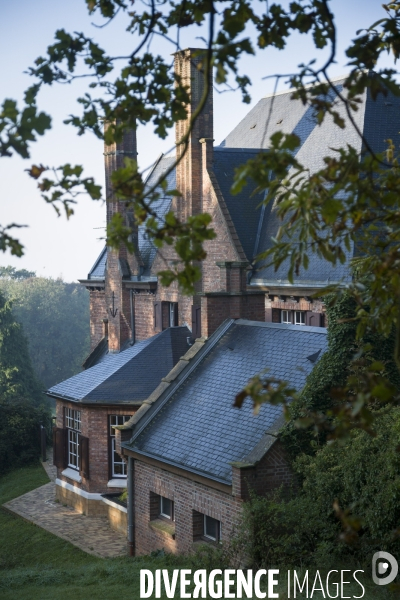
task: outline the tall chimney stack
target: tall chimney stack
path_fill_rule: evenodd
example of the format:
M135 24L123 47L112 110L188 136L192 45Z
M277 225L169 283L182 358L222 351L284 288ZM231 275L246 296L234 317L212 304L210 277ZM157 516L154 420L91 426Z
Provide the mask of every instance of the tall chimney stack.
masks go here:
M212 72L209 72L209 93L204 107L201 113L197 118L189 138L189 145L185 155L177 167L176 178L176 186L182 195L180 199L178 212L181 219L186 220L189 216L202 212L202 147L200 143L201 138L213 139L213 95ZM175 53L175 71L182 79L182 83L188 87L190 102L187 108L187 116L185 120L178 121L175 128L177 149L177 159L183 154L184 146L179 143L188 130L190 121L204 94L206 83L204 69L201 65L205 62L206 50L189 48L179 52ZM213 160L209 155L208 160Z
M129 130L124 132L123 139L119 142L104 146L105 175L107 210L107 226L115 213L120 213L123 217L126 225L132 227L132 240L135 246L135 252L132 254L128 252L126 247L122 245L117 249L107 248L107 261L105 283L105 299L108 316L108 340L110 352L119 352L126 341L134 338L131 325L133 321L132 308L128 289L123 285L123 279L129 279L131 275L137 274L140 264L140 259L138 249L138 231L133 218L132 213L128 212L124 201L119 201L115 196L112 185L111 176L114 171L124 166L124 157L136 159L137 155L136 130ZM105 130L111 125L106 123Z

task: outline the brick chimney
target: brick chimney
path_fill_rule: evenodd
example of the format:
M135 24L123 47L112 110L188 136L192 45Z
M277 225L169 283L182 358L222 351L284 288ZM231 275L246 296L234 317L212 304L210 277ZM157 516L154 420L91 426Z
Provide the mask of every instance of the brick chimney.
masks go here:
M115 197L111 180L112 172L124 166L124 157L136 159L137 154L136 131L130 130L124 132L123 139L119 142L104 146L106 195L107 207L107 226L115 212L122 214L126 225L132 227L132 238L136 251L132 254L128 252L126 247L122 245L117 249L108 248L105 284L105 298L108 321L109 352L119 352L126 341L133 338L132 325L133 302L129 292L122 283L124 279L129 279L131 275L137 274L141 264L138 248L138 230L134 222L132 213L127 210L125 202L118 201ZM105 129L111 125L105 124Z
M189 139L189 147L181 162L177 165L176 180L176 187L182 194L178 207L178 213L182 219L186 219L193 214L197 214L202 211L202 146L199 142L203 138L213 140L213 97L212 72L209 77L210 91L205 106L195 123ZM183 84L188 86L191 100L187 108L187 119L176 122L176 130L177 158L181 157L183 150L183 146L177 145L188 130L190 120L203 95L205 87L205 80L204 71L201 65L205 58L205 50L189 48L185 50L175 53L175 71L182 79ZM207 149L207 161L212 161L212 143Z

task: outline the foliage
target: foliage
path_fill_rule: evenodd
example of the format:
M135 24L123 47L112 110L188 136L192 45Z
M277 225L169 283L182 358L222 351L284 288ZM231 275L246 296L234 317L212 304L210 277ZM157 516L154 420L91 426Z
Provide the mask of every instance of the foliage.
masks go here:
M0 266L0 278L13 279L19 280L22 279L26 279L37 276L35 272L24 269L17 270L16 268L9 265L6 267Z
M11 302L7 300L0 293L0 474L12 468L27 464L37 459L40 453L40 440L39 433L41 424L45 427L49 435L51 425L50 412L39 382L36 378L29 357L27 341L22 330L22 326L16 321L12 312Z
M81 365L89 350L89 308L88 293L82 286L48 278L22 276L20 270L7 277L5 271L0 278L0 289L9 298L13 298L13 310L16 317L23 326L29 342L29 351L35 372L47 389L53 385L78 373L81 369ZM2 267L10 271L11 267Z
M322 568L344 560L350 560L368 564L373 553L383 549L397 555L400 549L400 531L398 527L400 516L400 455L397 450L400 440L400 408L392 408L387 412L381 409L375 416L376 436L372 437L366 431L352 430L345 444L326 444L313 456L301 455L294 462L294 469L303 482L297 496L285 502L279 494L271 498L254 497L245 508L245 527L250 533L248 539L250 555L255 564L313 565ZM348 507L345 512L341 507Z
M35 406L30 400L22 400L17 399L0 399L0 475L12 469L28 465L37 461L40 455L40 424L45 427L48 439L50 437L51 425L51 417L49 409L46 405Z
M313 453L329 439L336 438L345 439L354 426L371 431L374 409L387 403L374 389L372 397L359 398L363 387L363 378L373 364L380 366L378 374L381 384L387 389L393 390L390 400L395 403L400 385L400 372L393 358L395 342L394 329L387 338L379 333L368 331L361 340L357 338L356 303L350 293L342 293L339 298L333 295L327 296L326 301L329 326L327 333L328 349L320 358L309 376L301 393L292 395L293 401L290 407L286 404L287 415L290 420L282 432L282 438L290 455L294 457L302 453ZM290 399L284 390L285 403Z
M21 326L15 319L12 310L12 304L10 300L6 300L4 296L0 293L0 402L11 401L18 399L28 400L37 404L44 401L44 397L41 388L41 386L34 373L29 356L27 341Z
M396 336L394 328L385 336L377 329L368 329L360 339L358 335L357 320L357 303L349 290L342 290L336 294L327 295L326 300L328 323L328 349L320 358L307 379L303 390L299 393L285 382L268 376L268 371L255 375L236 396L235 405L240 407L247 396L252 398L255 411L259 410L261 403L282 404L287 423L281 434L291 457L303 452L312 453L329 439L345 440L352 429L359 428L373 434L374 411L380 407L400 404L400 374L398 366L394 359Z

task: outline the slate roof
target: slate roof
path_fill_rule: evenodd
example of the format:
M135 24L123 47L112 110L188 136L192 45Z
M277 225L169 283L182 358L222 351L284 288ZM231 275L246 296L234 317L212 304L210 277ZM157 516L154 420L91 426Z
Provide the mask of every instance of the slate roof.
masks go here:
M103 280L105 275L105 270L107 258L107 246L101 252L95 263L90 271L88 275L88 279L98 279Z
M143 276L150 275L150 269L156 254L157 250L145 233L145 225L140 225L138 233L139 250L144 266ZM165 156L161 156L155 164L146 181L147 187L155 185L161 176L171 165L175 161L174 157ZM104 248L95 263L88 275L89 280L97 279L104 280L107 255L107 248ZM161 188L156 188L162 195L152 206L161 221L170 208L172 198L169 196L165 196ZM167 179L168 185L168 189L174 189L176 185L175 182L175 170L173 170Z
M312 108L303 105L300 100L292 100L290 90L261 99L238 125L227 136L220 146L215 147L213 170L247 259L252 263L257 254L270 248L281 222L277 217L275 204L262 208L260 204L262 200L261 194L253 195L254 187L250 182L236 197L230 194L235 169L259 149L268 150L270 136L277 131L296 134L300 139L300 146L296 153L297 158L313 173L323 166L323 157L334 154L334 149L350 144L361 154L361 139L349 120L344 106L338 100L336 109L347 125L344 130L335 125L329 115L319 127ZM376 152L384 151L386 139L391 138L397 144L400 128L400 100L390 94L386 97L380 96L373 102L369 92L365 92L358 110L354 115L355 122ZM334 282L348 282L351 277L349 262L354 252L353 247L346 254L347 259L344 265L339 264L334 267L310 250L308 271L301 270L299 276L294 276L294 284L300 287L321 287ZM288 262L284 262L277 271L263 263L256 264L251 284L274 285L280 287L290 286L287 278ZM139 229L139 248L144 266L143 277L151 276L151 267L157 251L153 244L147 239L143 225ZM162 173L171 166L175 159L171 156L161 156L148 177L147 186L155 185ZM89 279L104 278L106 253L104 249L89 275ZM163 196L153 205L161 219L170 208L172 198ZM168 189L176 188L175 169L168 177ZM343 92L343 78L334 82L338 90Z
M263 194L254 194L255 184L250 183L238 194L232 195L230 190L236 169L248 160L259 153L259 149L239 148L232 148L214 147L214 154L213 169L223 196L242 246L248 260L251 262L256 252L256 243L261 211L261 205L263 198Z
M269 375L286 381L300 391L315 363L308 358L320 351L319 357L327 348L326 330L322 328L266 323L242 320L224 322L210 338L181 374L175 386L159 398L138 424L139 428L126 448L231 485L231 462L246 462L246 457L257 451L257 446L263 443L266 432L282 421L282 407L263 404L257 417L253 414L251 401L247 399L240 410L232 406L236 395L253 375L267 368Z
M341 103L337 103L337 110L347 124L344 130L335 125L329 115L319 127L311 108L303 105L300 100L290 100L291 92L287 91L261 99L257 104L221 143L222 148L268 148L269 138L275 132L281 130L285 133L294 133L299 136L301 143L295 157L313 173L323 166L323 156L334 155L334 149L350 144L361 154L361 139L349 121L345 108ZM385 139L390 138L399 143L400 117L400 100L389 93L387 97L379 96L375 102L367 91L354 117L356 123L376 152L385 150ZM347 254L346 264L334 267L310 251L309 256L310 263L307 271L301 270L299 276L293 278L296 285L319 287L334 282L346 282L351 278L349 263L354 251L353 247ZM260 234L258 253L272 246L271 238L275 236L281 223L276 214L276 204L271 204L261 213L259 230ZM273 268L258 263L251 283L256 284L284 286L289 284L287 279L288 261L275 272ZM342 91L343 78L334 82L338 90Z
M191 334L186 325L167 329L160 333L146 340L139 342L117 354L108 354L96 365L54 386L46 392L49 396L81 402L85 404L90 403L110 404L127 403L139 404L149 396L157 386L162 378L168 374L188 348L187 339Z
M145 275L150 273L150 269L156 255L157 250L152 242L148 238L145 232L145 225L139 226L139 248L141 256L145 266ZM175 157L167 156L162 156L155 165L146 182L148 188L156 184L159 179L165 172L175 162ZM159 221L163 218L166 213L170 210L172 198L165 195L161 188L155 188L162 196L151 207L156 211ZM174 169L167 178L167 189L172 190L176 188L176 175Z

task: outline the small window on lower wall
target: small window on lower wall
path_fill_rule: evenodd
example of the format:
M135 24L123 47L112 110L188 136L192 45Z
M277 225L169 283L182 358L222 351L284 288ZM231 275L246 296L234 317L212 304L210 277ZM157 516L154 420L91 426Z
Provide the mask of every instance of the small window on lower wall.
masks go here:
M159 515L172 521L174 521L174 505L173 501L165 497L161 496L160 497L160 506Z
M215 542L219 542L221 537L221 525L220 521L208 516L204 515L204 528L203 533L204 537L211 540Z
M174 509L174 502L170 499L166 497L150 492L150 520L163 519L167 519L172 522L175 520Z
M193 510L193 540L196 541L202 540L217 543L221 540L221 522L214 518L203 514Z

